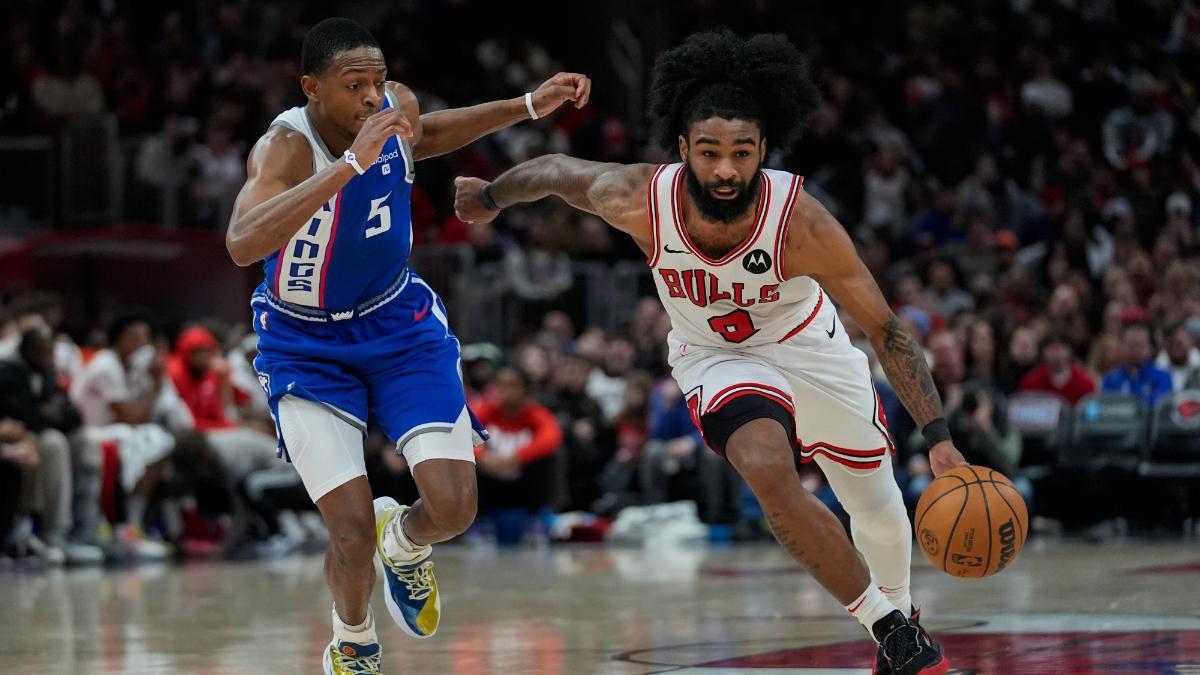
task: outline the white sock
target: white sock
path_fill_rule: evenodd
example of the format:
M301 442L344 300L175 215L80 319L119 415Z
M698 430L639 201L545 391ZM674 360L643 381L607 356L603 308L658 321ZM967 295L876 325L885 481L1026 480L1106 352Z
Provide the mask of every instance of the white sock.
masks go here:
M337 640L361 644L367 644L379 642L377 636L370 607L368 606L367 616L361 624L355 625L346 625L338 614L335 605L332 612L333 633Z
M888 599L874 583L870 583L861 595L845 607L866 629L874 637L872 629L875 623L896 609Z
M384 536L383 541L383 552L392 562L401 563L410 562L420 557L429 549L429 545L417 545L412 542L403 531L403 520L407 512L407 507L402 513L392 519L388 526L388 533L392 536Z
M906 616L910 616L913 606L910 590L907 583L902 586L890 587L879 584L879 588L893 605L898 609Z

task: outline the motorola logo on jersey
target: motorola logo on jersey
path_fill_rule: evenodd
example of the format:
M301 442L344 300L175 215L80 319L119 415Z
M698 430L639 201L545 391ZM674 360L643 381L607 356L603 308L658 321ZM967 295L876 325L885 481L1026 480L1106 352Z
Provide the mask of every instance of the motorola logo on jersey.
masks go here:
M742 263L744 268L748 271L755 274L762 274L770 270L772 262L771 257L766 252L761 249L755 249L744 256Z
M759 287L756 293L739 281L727 286L715 275L703 269L676 270L661 268L658 270L671 298L686 298L698 307L705 307L724 300L730 300L739 307L745 308L757 304L773 303L780 299L779 284L765 284Z

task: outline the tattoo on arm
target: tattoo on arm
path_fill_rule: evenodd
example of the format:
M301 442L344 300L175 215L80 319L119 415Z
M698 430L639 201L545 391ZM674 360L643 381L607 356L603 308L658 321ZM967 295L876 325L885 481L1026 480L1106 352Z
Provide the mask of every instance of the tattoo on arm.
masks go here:
M592 213L596 212L588 193L596 179L608 165L580 160L562 155L546 155L522 163L506 172L492 182L488 192L499 207L506 208L515 204L536 201L547 196L556 195L575 207Z
M942 402L933 380L922 348L893 314L882 329L882 347L878 354L883 369L901 401L920 429L937 418L943 417Z

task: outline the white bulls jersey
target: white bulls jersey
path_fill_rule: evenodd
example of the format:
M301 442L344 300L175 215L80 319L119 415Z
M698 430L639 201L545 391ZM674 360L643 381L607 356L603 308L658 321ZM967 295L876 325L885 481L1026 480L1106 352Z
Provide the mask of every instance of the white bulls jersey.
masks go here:
M746 348L785 341L815 314L824 297L815 281L805 276L786 280L783 268L788 222L802 186L803 178L786 172L763 169L755 225L748 238L719 260L706 257L692 242L683 223L681 201L683 196L686 167L682 163L660 166L649 185L648 196L655 250L649 262L660 299L672 321L672 338L696 346Z
M676 164L659 168L649 186L649 207L654 228L655 251L650 262L660 298L671 318L668 361L698 427L703 417L746 395L755 395L778 403L796 419L796 446L802 461L817 461L835 485L842 480L832 470L839 465L859 478L869 474L884 476L880 481L861 482L864 492L897 491L891 475L888 456L892 446L882 408L874 389L866 355L851 344L833 305L813 278L784 278L783 262L789 219L801 189L802 178L785 172L764 169L755 225L748 238L719 260L709 259L693 244L682 222L681 200L686 167ZM874 498L845 486L837 494L844 499Z

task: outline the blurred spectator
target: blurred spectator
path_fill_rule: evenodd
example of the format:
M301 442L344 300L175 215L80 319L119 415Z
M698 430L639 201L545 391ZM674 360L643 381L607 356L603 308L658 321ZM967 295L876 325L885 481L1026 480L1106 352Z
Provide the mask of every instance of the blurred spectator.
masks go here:
M928 349L932 357L931 372L934 382L941 394L945 407L948 411L956 409L962 403L962 386L966 378L966 372L963 348L958 335L950 331L942 331L930 336L928 343Z
M463 346L462 350L463 370L467 401L474 411L477 407L493 396L492 385L497 365L501 362L503 355L499 347L489 343L476 343Z
M900 156L896 149L890 145L882 145L874 151L864 176L865 188L863 211L866 223L873 228L888 228L904 222L907 218L906 197L909 186L910 176L908 170L902 165Z
M45 115L57 122L68 121L77 117L98 113L104 108L104 97L102 88L96 78L84 69L81 45L63 44L56 48L51 67L33 80L31 87L33 101Z
M527 342L519 347L517 351L517 366L529 381L532 389L540 394L546 394L554 369L554 354L544 346L536 342Z
M22 489L26 481L26 474L35 471L40 461L40 455L35 437L19 421L5 417L0 417L0 553L7 554L15 550L17 543L15 533L18 517L22 510Z
M169 553L166 547L143 536L141 530L148 503L163 476L164 465L174 446L174 438L158 421L185 430L192 425L191 417L166 376L166 357L153 345L150 322L141 315L127 314L114 320L108 331L109 347L96 353L87 365L82 375L72 386L71 397L80 410L88 429L85 435L90 446L110 444L119 452L120 485L126 492L123 523L116 536L140 557L163 558Z
M553 388L546 402L548 408L553 411L563 432L563 446L558 458L562 473L560 480L565 493L559 496L556 505L562 511L587 511L593 502L600 497L598 476L613 452L613 435L599 405L587 395L586 388L591 368L590 361L576 354L566 354L560 358L553 382Z
M161 423L185 431L193 426L193 419L166 375L167 357L152 341L153 334L148 320L140 315L130 314L115 319L108 333L109 348L102 349L92 357L79 380L73 384L72 397L80 409L86 424L96 427L118 424L135 425Z
M1071 342L1061 330L1053 330L1043 339L1040 346L1041 362L1022 378L1018 387L1020 391L1033 391L1054 393L1066 399L1072 406L1084 397L1096 391L1096 383L1073 354Z
M509 247L503 260L509 287L520 302L522 325L536 325L547 311L560 308L560 299L573 285L572 265L565 253L556 249L551 242L548 224L539 217L530 224L524 246Z
M615 420L615 450L599 477L600 497L590 508L600 515L614 516L624 507L644 503L639 485L639 466L642 451L649 439L649 407L654 384L653 378L639 371L633 371L627 376L623 408Z
M995 332L990 322L978 318L967 327L967 349L966 353L967 375L970 379L986 383L990 386L998 385L999 369L999 359L996 351Z
M1010 477L1015 476L1022 455L1022 438L1016 431L1008 428L1004 409L999 407L986 388L973 384L964 391L962 403L952 415L949 423L958 448L962 451L968 463L992 468ZM1025 494L1027 501L1031 495Z
M974 299L967 292L963 290L958 280L956 270L948 260L936 260L930 264L928 272L928 293L936 313L945 319L950 320L960 312L973 310L974 306Z
M739 520L739 503L742 480L730 464L707 447L700 431L696 426L686 399L674 380L664 378L655 389L650 399L649 414L649 440L641 452L639 467L643 499L649 504L685 499L697 501L701 520L707 524L733 524Z
M1013 331L1009 340L1007 352L1007 357L1004 361L1000 376L997 381L998 388L1005 393L1010 393L1017 390L1022 379L1037 363L1039 355L1038 346L1039 339L1037 333L1031 326L1020 326Z
M612 421L622 408L626 383L625 376L632 368L635 356L635 346L629 338L622 336L614 336L608 340L604 348L602 367L593 369L589 377L587 392L600 406L607 420Z
M1111 112L1105 119L1103 124L1104 154L1111 165L1118 169L1127 169L1153 160L1157 155L1167 152L1173 137L1174 129L1174 118L1157 104L1155 97L1159 85L1152 75L1140 70L1129 78L1129 103Z
M208 331L200 327L191 327L183 331L176 339L176 349L168 359L167 370L174 387L191 412L196 429L202 431L235 427L227 412L235 409L235 397L239 395L232 386L229 362L221 355L217 341Z
M27 441L36 444L37 464L26 474L29 481L25 510L40 515L40 540L31 536L27 540L46 561L55 564L66 562L77 564L103 562L103 552L98 548L71 538L74 522L74 466L79 460L73 457L72 442L68 439L82 424L81 416L57 382L54 366L54 338L47 327L28 329L21 337L18 355L14 359L0 361L0 417L19 424L27 432ZM81 440L76 438L74 444L77 449Z
M1104 391L1131 394L1141 399L1152 409L1159 399L1172 392L1172 377L1170 372L1155 365L1152 336L1149 326L1140 322L1131 322L1122 329L1122 365L1104 376L1102 387Z
M1072 96L1069 87L1055 76L1053 65L1049 57L1039 54L1035 59L1032 77L1021 86L1021 99L1024 104L1038 109L1049 117L1058 118L1068 117L1072 111Z
M1172 390L1177 392L1200 384L1200 348L1196 347L1191 333L1186 324L1179 323L1167 329L1164 339L1164 347L1155 360L1155 365L1170 372L1172 383Z
M559 450L563 440L562 431L553 414L545 407L534 401L529 379L520 369L502 368L495 376L496 400L483 402L475 412L490 434L488 443L475 449L479 475L479 502L482 515L494 521L498 539L503 544L514 544L520 541L530 516L549 504L551 477L551 456Z
M194 148L189 161L195 166L195 175L191 186L193 211L189 215L196 225L209 228L224 227L232 210L233 203L245 180L245 149L233 139L229 130L214 125L207 132L204 143Z

